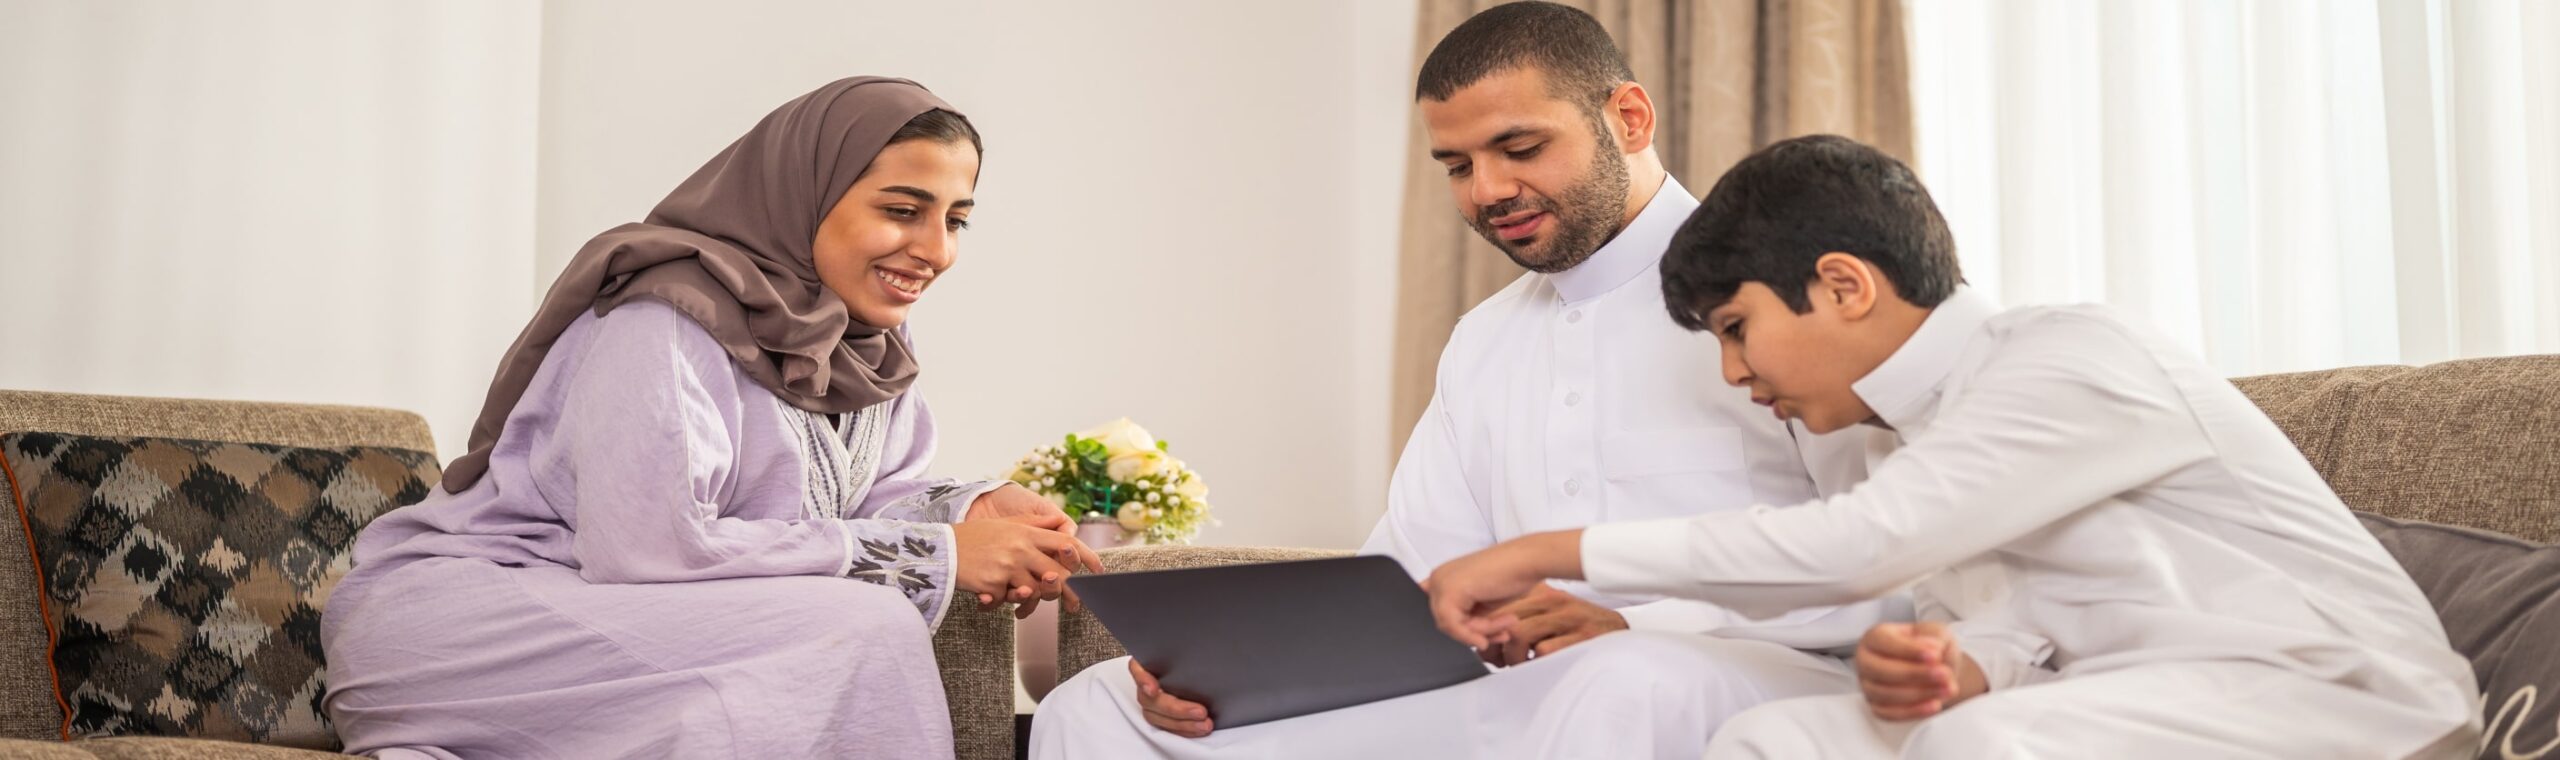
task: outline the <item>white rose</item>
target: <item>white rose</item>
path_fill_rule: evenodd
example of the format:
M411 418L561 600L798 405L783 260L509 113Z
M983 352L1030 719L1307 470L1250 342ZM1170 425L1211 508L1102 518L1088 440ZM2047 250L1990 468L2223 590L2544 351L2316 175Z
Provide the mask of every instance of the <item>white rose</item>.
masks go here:
M1100 442L1111 457L1116 458L1135 452L1158 453L1157 444L1152 435L1125 417L1076 434L1080 438L1092 439Z
M1119 526L1125 531L1134 532L1143 530L1146 526L1146 518L1142 506L1134 501L1121 506L1116 513L1116 518Z
M1154 476L1163 470L1165 457L1159 452L1148 450L1112 455L1107 464L1107 473L1112 479L1124 482L1130 482L1140 478Z

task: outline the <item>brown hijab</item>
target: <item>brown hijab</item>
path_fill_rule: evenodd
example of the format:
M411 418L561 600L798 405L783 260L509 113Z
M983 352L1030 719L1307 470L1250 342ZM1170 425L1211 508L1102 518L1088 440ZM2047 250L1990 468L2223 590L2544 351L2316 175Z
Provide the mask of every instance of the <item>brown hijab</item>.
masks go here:
M920 370L901 333L854 322L839 297L820 284L811 245L820 223L898 129L927 110L955 110L914 82L886 77L854 77L833 82L779 107L675 189L641 222L621 225L590 240L573 258L501 362L469 440L470 451L446 467L442 486L458 494L480 480L507 417L518 404L557 337L589 308L600 316L637 297L655 297L673 305L710 333L752 379L795 407L826 414L850 412L896 397L909 387Z

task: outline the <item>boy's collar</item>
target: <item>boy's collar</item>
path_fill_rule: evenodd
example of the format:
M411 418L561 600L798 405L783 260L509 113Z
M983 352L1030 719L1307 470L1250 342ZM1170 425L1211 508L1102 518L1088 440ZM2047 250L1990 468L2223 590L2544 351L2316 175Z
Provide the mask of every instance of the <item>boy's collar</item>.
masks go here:
M1952 295L1931 310L1917 330L1881 364L1851 385L1853 391L1886 424L1907 435L1915 432L1931 418L1938 391L1968 342L1981 326L2001 310L1991 298L1960 285Z

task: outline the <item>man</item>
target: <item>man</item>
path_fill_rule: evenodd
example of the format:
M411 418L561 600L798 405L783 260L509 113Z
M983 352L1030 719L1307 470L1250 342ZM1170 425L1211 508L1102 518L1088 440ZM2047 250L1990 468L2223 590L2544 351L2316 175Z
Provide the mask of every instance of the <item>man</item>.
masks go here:
M1863 475L1862 437L1815 440L1759 409L1742 393L1698 395L1683 378L1713 376L1719 358L1665 319L1656 262L1678 224L1698 204L1665 170L1654 148L1654 105L1596 19L1566 6L1532 2L1498 6L1465 21L1438 44L1421 67L1416 94L1435 160L1447 168L1455 208L1484 237L1531 273L1477 307L1457 327L1440 363L1438 388L1395 470L1388 508L1363 551L1394 556L1418 577L1449 559L1524 533L1805 500L1836 491ZM1576 585L1542 589L1509 610L1522 619L1509 638L1481 651L1507 671L1448 689L1230 731L1214 731L1213 709L1164 694L1137 662L1104 662L1058 687L1041 706L1032 744L1036 757L1353 756L1695 757L1723 717L1769 698L1851 692L1853 674L1839 659L1806 651L1849 647L1878 614L1874 605L1755 622L1703 602L1595 594Z

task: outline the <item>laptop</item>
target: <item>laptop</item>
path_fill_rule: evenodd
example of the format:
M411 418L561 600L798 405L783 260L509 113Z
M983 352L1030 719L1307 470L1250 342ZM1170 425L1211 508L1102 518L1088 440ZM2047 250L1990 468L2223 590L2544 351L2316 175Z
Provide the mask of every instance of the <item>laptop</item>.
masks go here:
M1436 629L1425 594L1394 559L1374 555L1231 566L1074 576L1067 583L1102 623L1169 693L1206 705L1218 729L1246 726L1437 689L1485 676L1489 670L1473 650Z

